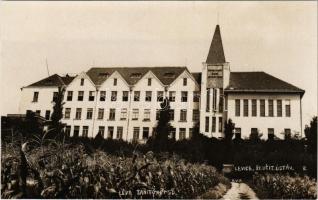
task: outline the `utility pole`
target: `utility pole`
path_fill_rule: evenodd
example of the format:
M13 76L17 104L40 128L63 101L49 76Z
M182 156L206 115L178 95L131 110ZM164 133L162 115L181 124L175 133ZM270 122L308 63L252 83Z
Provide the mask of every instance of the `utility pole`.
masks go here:
M48 76L49 77L50 76L49 71L47 59L46 57L46 65Z

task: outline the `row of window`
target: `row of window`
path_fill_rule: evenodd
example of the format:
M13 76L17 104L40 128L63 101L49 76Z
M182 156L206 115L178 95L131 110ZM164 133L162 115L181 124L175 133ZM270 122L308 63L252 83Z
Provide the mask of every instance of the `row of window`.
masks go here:
M114 130L115 126L108 126L107 129L107 135L105 135L105 126L99 126L98 129L98 134L100 134L103 138L107 138L114 139L123 139L123 127L121 126L117 126L117 130L114 138L115 131ZM140 138L140 132L141 128L139 127L133 127L133 140L139 140ZM150 135L150 128L148 127L142 127L142 139L148 139ZM186 139L186 128L179 128L179 140ZM82 126L82 132L81 137L88 137L89 130L89 126ZM74 126L73 132L73 136L75 137L79 137L80 135L80 126ZM176 138L176 128L172 128L170 132L169 133L169 138ZM66 126L65 129L65 134L69 136L70 136L71 130L71 126ZM193 129L189 127L189 137L191 138L193 134ZM154 128L151 130L154 131Z
M268 128L268 138L274 138L275 133L274 128ZM284 131L285 138L290 138L291 136L291 129L289 128L285 128ZM241 137L241 128L235 128L235 133L236 137ZM251 135L259 135L259 132L257 128L251 128Z
M180 116L179 120L182 122L186 122L187 120L187 110L185 109L181 109L180 112ZM108 120L116 120L116 110L115 108L111 108L110 110L109 108L109 115ZM198 121L200 117L200 113L198 109L193 109L192 116L192 120L194 121ZM150 121L151 111L151 109L144 109L144 114L143 121ZM120 112L120 120L126 120L128 111L127 108L122 108ZM98 109L97 119L101 120L105 118L104 117L105 109L101 108ZM75 119L79 121L82 117L82 108L76 108ZM139 109L132 109L132 120L138 120L139 116ZM86 115L86 119L92 119L93 117L93 108L87 108ZM71 113L71 108L65 108L64 118L66 119L70 119ZM174 109L170 109L170 120L174 121L175 119L175 111ZM159 120L160 114L160 110L156 110L156 120Z
M247 99L243 99L243 116L248 118L249 114L249 105L250 101ZM273 118L274 114L274 100L272 99L268 99L268 116ZM277 108L276 111L276 116L278 117L282 117L283 112L282 111L282 100L277 98L276 103ZM265 117L265 99L260 99L259 102L259 116L264 117ZM251 116L255 117L258 115L257 110L258 102L256 99L252 99L251 102L252 106L251 115ZM239 99L235 99L235 116L240 116L241 114L241 100ZM291 116L291 111L290 100L288 99L286 100L285 101L285 114L286 118Z
M176 96L176 92L174 91L169 91L169 95L168 97L170 102L175 102ZM187 102L188 100L188 92L186 91L182 91L181 94L181 102ZM152 91L146 91L145 94L145 101L148 102L152 101ZM193 94L193 102L199 102L200 95L200 91L194 91ZM110 97L110 101L117 101L118 92L116 91L111 91ZM162 91L157 91L157 101L159 102L163 101L164 96L164 92ZM129 92L127 91L122 91L122 101L128 101L129 96ZM140 91L134 91L133 101L140 101ZM73 99L73 91L67 91L66 101L72 101ZM95 99L95 91L89 91L88 101L94 101ZM84 91L78 91L77 100L79 101L83 101L84 99ZM100 91L100 94L99 101L106 101L106 91ZM39 92L34 92L33 98L33 102L38 102L39 94ZM57 92L53 92L53 97L52 101L55 101L58 95L58 93Z
M219 107L219 112L223 112L223 103L224 99L223 92L223 88L212 88L208 89L207 88L206 101L207 101L206 106L206 112L210 112L211 108L211 100L210 100L212 97L212 110L215 111L217 110L217 97L219 96L219 104L218 109ZM219 95L216 94L218 94L218 89L219 91Z
M211 132L214 133L216 132L216 123L217 117L212 117L212 121L211 126L212 124L211 128ZM207 117L205 119L205 132L210 132L210 119L211 118ZM222 132L223 128L223 119L222 117L218 117L218 132Z
M147 85L150 86L152 85L152 78L148 78L147 81ZM187 78L183 78L183 86L187 86ZM84 82L85 80L83 77L80 81L80 86L84 86ZM113 81L113 86L117 86L117 78L114 78Z

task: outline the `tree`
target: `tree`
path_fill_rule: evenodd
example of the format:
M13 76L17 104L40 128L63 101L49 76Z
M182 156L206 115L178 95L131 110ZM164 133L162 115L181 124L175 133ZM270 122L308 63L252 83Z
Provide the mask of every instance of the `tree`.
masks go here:
M54 102L53 111L51 117L51 121L49 127L50 132L48 135L48 137L52 138L61 139L63 136L63 130L64 126L61 122L61 120L63 116L63 109L64 101L63 103L65 88L63 87L59 87L58 90L57 96L55 97Z
M228 118L228 121L225 121L224 128L224 132L225 138L224 136L225 141L229 141L228 142L232 140L234 132L235 126L235 125L230 118L229 120Z
M309 152L317 154L317 116L314 116L311 121L310 124L310 126L306 125L305 130L304 130L307 141L308 147Z
M169 141L168 137L170 130L171 132L172 127L170 123L170 111L171 111L170 107L170 103L168 99L169 98L165 98L163 102L160 105L161 109L160 110L158 123L156 129L155 127L155 131L154 140L152 141L153 145L153 149L157 151L163 151L167 150L168 143Z

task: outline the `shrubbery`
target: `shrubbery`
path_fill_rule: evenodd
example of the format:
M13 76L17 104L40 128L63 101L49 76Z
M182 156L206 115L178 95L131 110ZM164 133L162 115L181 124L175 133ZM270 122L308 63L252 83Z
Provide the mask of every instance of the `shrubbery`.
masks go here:
M307 176L302 177L300 176L294 176L278 174L257 174L253 176L253 180L251 184L252 188L254 189L257 194L259 198L263 198L268 199L268 198L275 199L317 199L317 189L316 191L317 184L315 179L312 179Z
M31 146L24 143L20 152L19 146L13 146L12 143L3 145L1 157L2 164L1 189L1 197L6 198L113 198L195 198L220 183L229 185L229 181L218 173L216 169L210 166L202 164L191 164L186 161L175 156L171 156L164 154L157 157L151 152L144 154L134 152L132 157L120 156L113 156L99 150L87 149L83 145L75 144L65 145L61 143L52 142L41 146Z

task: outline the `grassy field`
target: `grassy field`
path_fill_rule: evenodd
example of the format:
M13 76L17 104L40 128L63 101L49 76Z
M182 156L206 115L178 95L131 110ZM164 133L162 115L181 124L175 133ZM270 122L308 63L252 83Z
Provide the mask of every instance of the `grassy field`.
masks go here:
M30 142L19 145L11 143L2 144L1 167L1 197L4 198L194 198L201 195L220 184L230 186L229 180L219 174L214 167L202 164L192 164L175 156L158 156L151 152L144 154L134 152L133 157L118 156L110 155L98 150L89 150L83 145L69 145L53 142L49 142L46 144L41 144Z

